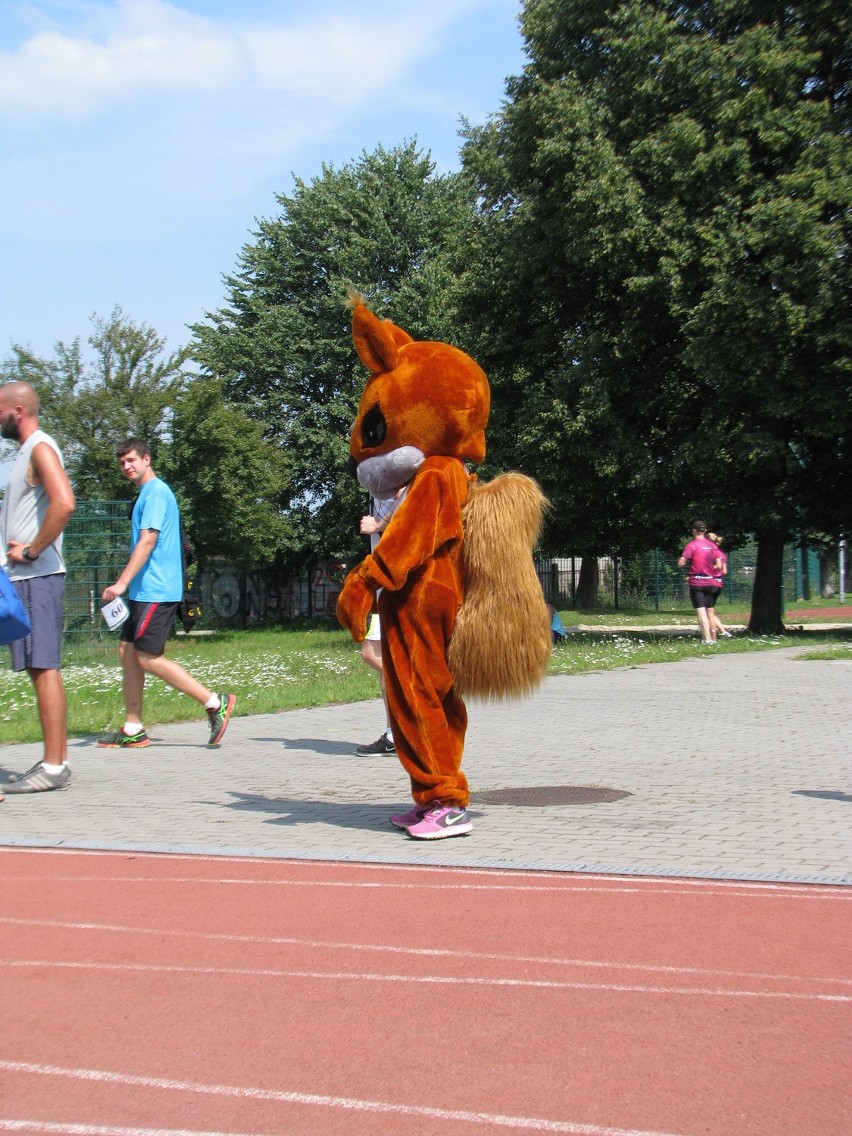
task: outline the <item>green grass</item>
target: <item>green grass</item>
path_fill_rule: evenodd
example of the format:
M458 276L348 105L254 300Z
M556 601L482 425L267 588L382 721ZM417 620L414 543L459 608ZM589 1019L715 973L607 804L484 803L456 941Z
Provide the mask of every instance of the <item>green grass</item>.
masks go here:
M690 605L686 603L675 606L662 606L657 610L645 606L639 607L622 606L617 610L610 607L592 612L570 611L561 613L566 627L580 625L584 627L632 626L647 627L662 625L688 628L696 625L695 615ZM785 623L807 625L811 623L830 622L835 623L848 621L852 628L852 605L848 605L848 615L839 618L833 614L829 617L821 613L827 610L837 611L839 604L836 598L805 601L796 601L785 606ZM731 604L723 598L716 606L723 623L744 626L748 623L750 612L749 604Z
M194 677L215 691L229 690L238 693L237 714L261 714L296 708L362 700L379 695L375 674L361 661L359 650L342 630L318 628L306 630L278 629L222 632L202 637L178 637L167 644L168 657L181 663ZM65 651L63 673L68 699L68 726L70 735L85 736L120 726L123 720L121 673L114 639L106 648L97 644L73 644ZM29 676L0 670L0 742L32 742L41 738ZM197 703L151 677L146 682L144 717L147 725L192 720L202 715Z
M217 632L208 636L179 637L169 642L167 653L211 689L237 692L237 715L273 713L289 709L378 698L376 675L361 661L359 649L341 629L317 626ZM779 637L736 637L713 648L704 648L692 634L663 634L646 631L585 632L573 634L553 651L551 674L572 674L671 661L719 652L742 652L798 645L833 647L826 657L844 658L852 651L852 622L847 632L793 632ZM69 733L74 736L89 736L120 725L123 719L121 677L115 638L100 642L71 644L66 651L63 671L69 704ZM35 742L41 739L33 692L27 675L0 670L0 743ZM200 719L198 704L154 678L146 683L145 720L147 725ZM635 612L609 613L601 623L636 626ZM588 623L586 615L575 612L561 613L566 626ZM673 625L675 612L659 612L651 622ZM691 631L695 622L691 613L679 612L678 624Z
M833 646L821 651L811 651L805 652L797 656L798 659L809 660L831 661L840 660L852 660L852 643L846 643Z
M735 635L734 639L721 641L716 647L704 647L696 636L679 633L667 634L647 630L575 633L554 649L550 670L550 674L572 674L613 669L622 666L635 666L676 661L697 656L708 656L718 653L744 653L784 647L819 644L831 644L846 640L852 649L852 625L847 632L790 632L781 636L757 636Z

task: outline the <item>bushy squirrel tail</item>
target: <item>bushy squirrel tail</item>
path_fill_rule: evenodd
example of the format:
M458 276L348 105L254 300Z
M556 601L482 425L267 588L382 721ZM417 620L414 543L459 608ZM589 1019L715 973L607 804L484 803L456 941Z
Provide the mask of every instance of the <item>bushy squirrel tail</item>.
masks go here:
M552 644L550 617L531 555L539 537L548 503L537 483L526 475L511 472L485 483L473 482L462 515L464 530L463 555L465 578L465 598L456 619L447 657L458 695L495 700L527 696L540 684L547 670Z

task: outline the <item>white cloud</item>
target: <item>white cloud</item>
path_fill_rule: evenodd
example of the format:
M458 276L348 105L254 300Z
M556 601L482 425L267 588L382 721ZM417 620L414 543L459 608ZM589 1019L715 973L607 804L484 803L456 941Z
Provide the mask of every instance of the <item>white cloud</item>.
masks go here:
M0 51L0 116L11 126L28 127L35 121L81 122L114 114L118 106L165 98L179 106L181 97L229 95L242 102L278 94L323 108L340 107L372 96L399 80L413 61L427 53L438 35L464 12L476 7L478 0L448 0L422 5L372 3L342 12L328 11L276 23L236 21L218 23L163 0L119 0L111 6L87 7L89 22L72 32L44 27L13 50ZM310 107L289 106L297 115Z
M0 52L0 115L22 126L35 118L80 119L114 111L116 102L159 94L220 89L239 80L248 66L237 39L205 18L194 16L162 0L122 0L112 8L98 10L98 19L90 32L71 35L48 29L36 33L15 51Z
M288 190L294 173L309 180L325 162L338 166L379 145L393 146L415 136L446 170L456 161L458 116L463 113L478 121L498 106L502 77L517 70L518 39L514 21L519 0L283 0L18 0L0 28L0 236L4 251L4 272L0 276L0 353L12 338L48 350L55 338L84 333L90 312L108 313L116 302L178 343L186 340L184 326L221 301L221 274L230 270L257 217L275 214L274 192Z
M83 235L100 225L123 226L128 208L145 215L160 201L171 200L174 223L182 211L245 194L260 179L290 173L289 157L325 138L428 102L451 122L459 108L408 81L435 50L460 16L494 0L435 0L428 6L391 0L366 0L354 11L334 0L312 5L275 21L251 18L252 5L233 4L233 18L214 20L163 0L119 0L78 6L75 25L43 26L13 50L0 53L0 119L10 146L0 168L22 190L23 212L33 229L44 223ZM53 209L40 208L58 178L67 191L54 197ZM32 133L43 141L35 152L23 142ZM110 204L91 210L85 202L109 199ZM361 141L352 145L351 157L361 151ZM35 167L44 166L45 181Z

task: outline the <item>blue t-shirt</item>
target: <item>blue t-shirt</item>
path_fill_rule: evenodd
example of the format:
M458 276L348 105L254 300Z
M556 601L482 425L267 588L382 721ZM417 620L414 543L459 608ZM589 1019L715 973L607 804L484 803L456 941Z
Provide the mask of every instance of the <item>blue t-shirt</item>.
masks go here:
M156 530L160 535L147 562L131 581L128 591L128 599L145 602L180 602L183 594L183 569L178 505L172 490L165 482L155 477L142 486L132 513L132 548L138 541L142 530Z

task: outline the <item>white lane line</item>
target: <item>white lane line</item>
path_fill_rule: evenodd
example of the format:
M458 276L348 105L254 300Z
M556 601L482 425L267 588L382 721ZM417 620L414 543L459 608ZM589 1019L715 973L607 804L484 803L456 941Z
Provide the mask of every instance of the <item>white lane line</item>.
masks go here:
M186 852L146 852L106 849L100 850L48 847L0 846L0 855L46 855L152 861L176 860L185 863L226 863L242 865L286 866L290 870L319 870L335 872L354 870L362 872L410 874L480 875L490 878L505 878L521 880L562 880L563 887L548 890L572 890L579 881L597 880L614 883L625 879L624 873L574 872L567 870L552 870L492 868L416 864L376 863L357 861L295 859L257 856L204 855ZM813 892L820 895L828 889L845 890L843 885L811 883L734 880L672 876L637 876L629 876L632 885L631 890L658 890L661 884L676 885L676 890L772 891L782 893ZM13 873L6 878L30 879ZM170 877L155 877L157 881L166 882ZM281 880L260 882L298 882ZM103 877L68 877L99 879ZM307 883L321 881L297 881Z
M3 878L7 885L13 882L35 882L42 886L58 883L65 884L83 882L106 885L111 883L164 884L198 884L251 886L304 887L317 888L321 887L376 890L445 890L447 883L375 881L261 879L218 877L102 876L41 876L3 872ZM531 886L526 882L515 885L459 884L466 891L573 894L579 892L614 894L648 893L649 888L640 886L591 886L567 881L561 886ZM817 885L810 891L800 887L795 896L786 893L798 885L781 885L769 895L765 890L756 892L756 898L832 899L843 902L852 902L852 889ZM652 888L654 895L689 895L688 890L676 886ZM731 888L720 888L718 892L704 891L705 895L731 896ZM753 895L751 888L743 890L743 894Z
M632 1129L574 1122L422 1106L288 1091L192 1082L90 1069L76 1069L0 1059L0 1070L65 1077L82 1080L220 1096L324 1107L352 1111L465 1122L531 1131L564 1133L570 1136L679 1136L675 1133Z
M299 937L241 935L233 933L207 932L178 929L33 919L0 916L0 924L80 931L93 931L126 934L136 937L146 935L255 945L290 946L313 950L357 951L427 958L439 957L465 961L490 961L615 970L630 970L650 973L723 976L730 978L792 982L830 983L852 986L852 979L727 970L722 968L705 968L595 960L436 948L427 948L304 939Z
M59 1134L63 1136L259 1136L259 1134L244 1134L178 1129L123 1127L113 1125L105 1126L85 1124L13 1119L0 1117L0 1131Z
M59 969L150 974L189 974L254 978L254 977L388 983L422 984L579 990L595 990L619 993L701 996L835 1002L852 1002L852 995L785 991L748 990L607 983L577 982L499 977L484 977L320 971L294 969L215 967L147 964L60 961L32 959L20 960L0 960L0 967L5 968L44 970Z

